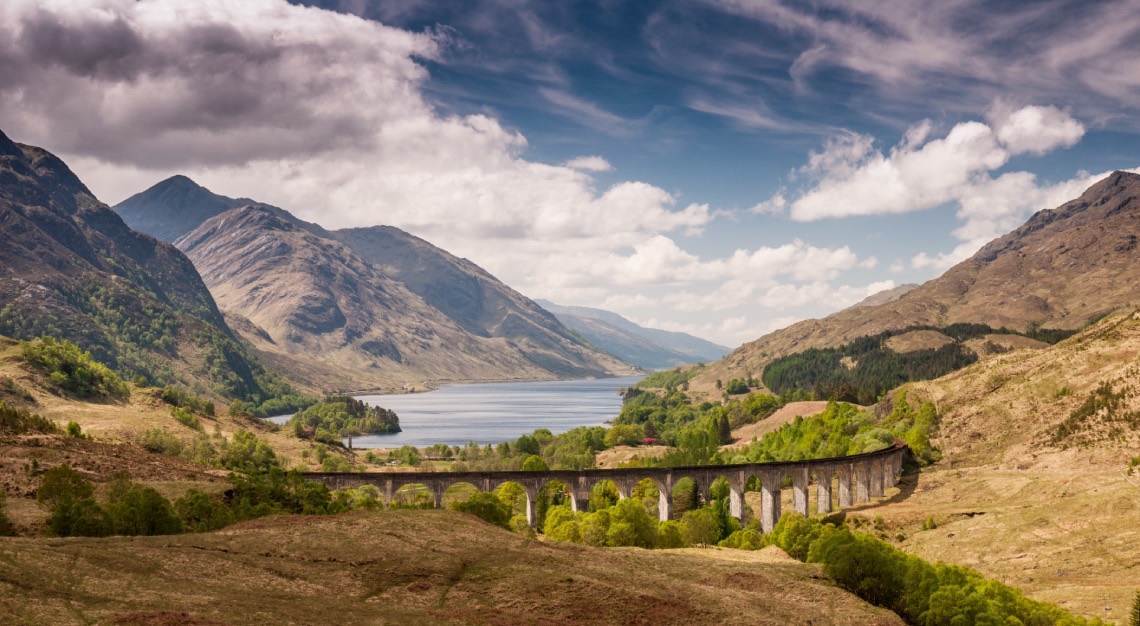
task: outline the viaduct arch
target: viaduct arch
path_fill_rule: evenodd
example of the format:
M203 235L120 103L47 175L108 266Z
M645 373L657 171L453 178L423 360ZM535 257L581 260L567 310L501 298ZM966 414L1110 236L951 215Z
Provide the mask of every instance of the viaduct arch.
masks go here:
M596 484L608 480L616 485L621 498L626 498L641 480L648 478L656 484L659 494L658 512L660 521L671 519L673 511L672 495L674 486L683 478L689 478L697 485L702 498L707 500L712 483L719 477L726 478L730 489L730 513L739 519L743 513L745 484L753 475L759 479L761 487L761 523L764 532L771 532L781 515L781 488L786 478L791 478L793 510L807 516L809 512L808 487L813 478L817 485L816 512L832 512L834 499L840 509L883 496L885 490L898 482L908 447L897 439L895 445L882 450L855 455L793 462L785 462L657 468L631 468L575 470L471 472L443 472L303 473L304 478L325 484L331 489L375 485L381 492L386 506L390 505L400 487L421 483L431 491L436 509L440 507L443 495L451 486L467 482L482 491L491 491L506 482L514 482L522 486L527 495L526 516L532 527L536 525L535 505L540 489L548 482L559 481L567 485L572 511L586 510L590 492ZM837 494L832 493L834 476L838 490Z

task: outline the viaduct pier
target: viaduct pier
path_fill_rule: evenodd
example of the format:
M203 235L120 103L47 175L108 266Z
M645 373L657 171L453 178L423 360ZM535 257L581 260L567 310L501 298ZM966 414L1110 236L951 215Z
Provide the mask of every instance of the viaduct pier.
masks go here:
M446 472L303 473L304 478L325 484L331 489L372 485L378 487L387 506L400 488L409 485L423 485L432 493L436 509L441 506L443 495L453 485L468 484L482 491L491 491L507 481L519 484L526 492L526 517L531 526L536 526L535 505L540 489L549 482L557 481L565 484L572 511L587 511L589 495L594 486L603 481L612 481L622 498L629 497L634 487L644 479L652 480L659 492L658 513L660 521L671 519L673 511L672 490L681 479L688 478L696 484L702 499L708 502L711 485L718 477L726 478L730 491L730 513L739 519L743 514L745 484L755 476L761 487L761 523L764 532L771 532L781 515L781 488L790 477L793 510L807 516L809 512L808 483L816 482L816 512L822 513L867 502L898 482L908 447L897 440L895 445L882 450L849 456L789 462L647 468L530 471Z

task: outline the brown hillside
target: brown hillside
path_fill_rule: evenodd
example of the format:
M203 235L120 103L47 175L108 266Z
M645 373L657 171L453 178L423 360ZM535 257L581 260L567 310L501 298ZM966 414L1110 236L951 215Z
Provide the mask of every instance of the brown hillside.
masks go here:
M769 624L902 625L894 613L870 606L823 579L819 567L795 562L775 549L751 553L710 550L651 551L632 548L594 548L529 540L462 514L445 511L390 511L321 518L265 518L209 534L164 537L50 540L0 539L0 621L50 626L92 623L250 625L279 624Z
M942 378L908 385L912 395L936 400L941 416L939 444L944 461L903 482L905 494L872 511L886 520L888 536L904 535L903 548L929 559L970 566L1021 589L1034 598L1058 604L1080 614L1104 616L1103 606L1113 607L1112 618L1122 618L1134 596L1140 560L1140 474L1128 475L1129 460L1140 455L1140 326L1140 311L1114 315L1056 346L997 355ZM1057 439L1059 429L1105 382L1120 398L1114 407L1102 406L1065 436ZM939 528L920 532L921 523L932 517Z
M717 378L727 380L751 372L758 376L772 359L811 348L841 345L857 338L914 325L942 326L958 322L984 323L993 327L1024 329L1029 323L1040 323L1043 327L1073 329L1083 326L1092 316L1140 302L1140 244L1140 174L1117 172L1089 188L1078 198L1056 209L1037 212L1025 225L985 246L974 256L896 300L884 304L849 308L823 319L806 320L742 346L719 362L710 364L692 385L706 391Z
M211 218L176 243L190 257L222 308L235 320L235 328L273 363L315 389L389 389L431 381L535 379L581 376L601 376L624 371L621 364L590 349L537 327L516 333L470 332L373 262L320 227L297 220L283 210L257 205L237 208ZM528 324L504 305L496 327Z

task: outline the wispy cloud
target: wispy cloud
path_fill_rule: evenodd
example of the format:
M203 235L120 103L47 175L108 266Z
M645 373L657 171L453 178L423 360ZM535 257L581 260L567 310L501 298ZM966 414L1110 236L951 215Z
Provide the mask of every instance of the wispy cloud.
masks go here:
M910 103L916 93L938 94L942 106L955 110L974 111L1000 93L1019 101L1039 100L1060 93L1091 116L1135 112L1140 103L1140 61L1134 52L1140 35L1140 5L1130 0L1111 0L1087 3L1078 12L1066 3L1013 3L999 6L977 0L889 0L867 3L826 0L814 3L707 0L705 5L779 30L796 51L788 74L805 90L831 70L842 69L863 77L882 96Z
M564 90L549 88L539 88L539 93L554 106L556 112L585 126L606 134L616 136L627 136L634 133L640 124L635 120L628 120L620 116L604 110L596 104L578 97Z

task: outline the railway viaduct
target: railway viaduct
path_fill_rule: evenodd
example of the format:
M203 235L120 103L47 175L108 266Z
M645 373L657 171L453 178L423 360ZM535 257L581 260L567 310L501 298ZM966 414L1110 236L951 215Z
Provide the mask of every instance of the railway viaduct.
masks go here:
M809 512L808 486L813 480L817 485L816 512L832 512L833 504L843 509L883 495L885 490L898 482L908 447L897 439L894 445L882 450L850 456L788 462L649 468L532 471L456 472L304 473L305 478L323 483L332 489L373 485L379 488L386 505L390 504L400 488L409 485L423 485L432 492L435 507L440 508L444 492L456 484L467 483L482 491L491 491L503 483L514 482L523 487L527 495L526 517L531 526L536 525L535 505L540 489L549 482L558 481L566 485L572 511L587 510L590 491L599 483L608 480L613 482L622 498L628 497L639 482L648 478L656 484L659 493L658 514L661 521L671 519L673 511L672 495L674 486L683 478L688 478L696 484L703 499L708 500L710 486L719 477L726 478L730 491L730 513L739 519L743 514L745 485L752 476L758 477L761 488L761 523L764 532L771 532L781 514L781 490L787 478L791 479L793 510L806 516Z

